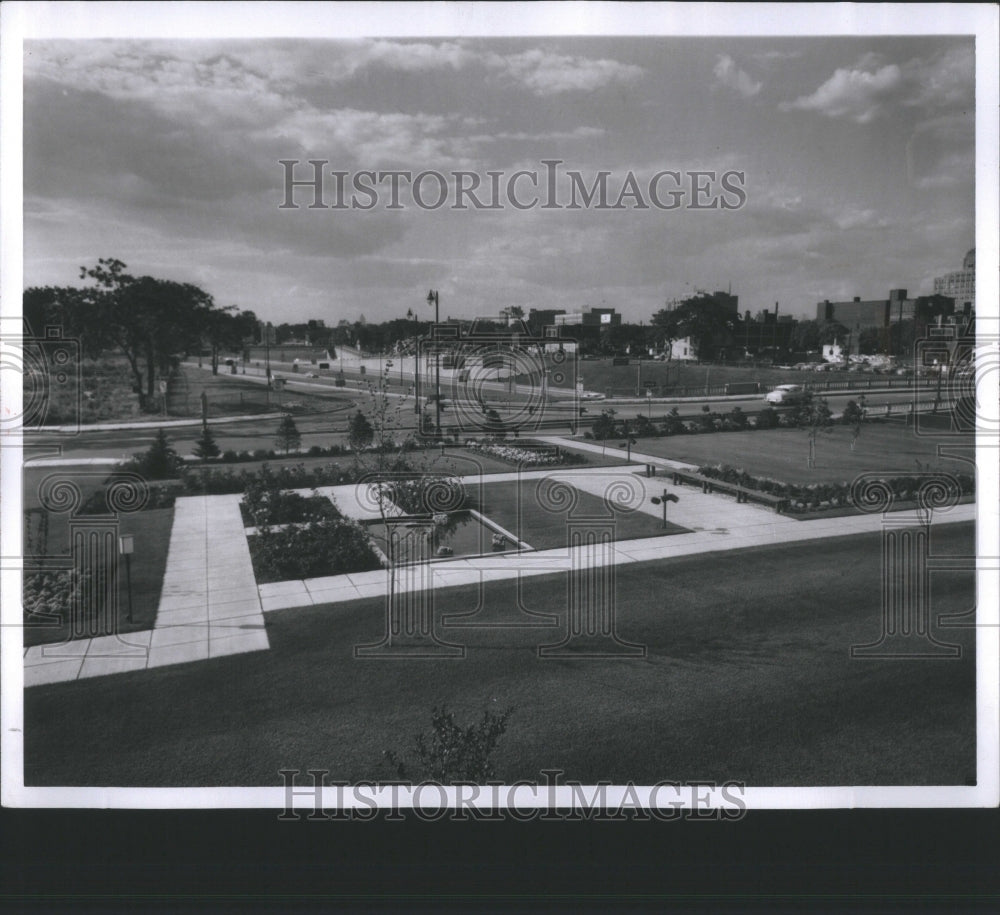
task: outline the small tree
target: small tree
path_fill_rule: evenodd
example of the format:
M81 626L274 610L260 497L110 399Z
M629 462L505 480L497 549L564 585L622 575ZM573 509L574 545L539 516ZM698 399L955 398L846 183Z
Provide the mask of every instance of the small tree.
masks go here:
M295 424L294 420L290 414L285 414L282 419L277 430L275 440L276 445L285 451L286 455L293 449L297 449L301 442L301 436Z
M604 440L613 437L615 433L615 423L614 419L615 411L610 409L605 409L594 422L592 430L595 439Z
M348 442L352 451L359 452L370 446L374 438L374 428L362 411L358 410L351 419L348 426Z
M408 782L430 780L443 784L466 782L481 784L497 776L492 756L515 708L509 708L498 714L486 709L479 723L463 727L455 722L454 714L444 706L433 708L431 717L432 729L429 737L422 733L415 736L411 752L417 759L411 763L404 757L390 750L383 751L383 757L388 764L394 767L400 780Z
M812 391L807 391L804 395L799 407L795 415L797 425L805 429L808 437L809 446L807 466L812 469L815 465L816 441L820 432L828 433L832 432L832 413L825 398L815 396Z
M862 426L866 419L865 398L863 394L858 403L853 400L848 401L842 415L842 423L851 427L852 436L851 441L851 451L853 452L860 434Z
M181 459L171 445L164 431L160 429L146 453L134 456L128 466L147 479L168 479L175 476L182 463Z
M201 435L195 442L194 451L195 456L202 460L218 457L221 453L208 424L204 422Z

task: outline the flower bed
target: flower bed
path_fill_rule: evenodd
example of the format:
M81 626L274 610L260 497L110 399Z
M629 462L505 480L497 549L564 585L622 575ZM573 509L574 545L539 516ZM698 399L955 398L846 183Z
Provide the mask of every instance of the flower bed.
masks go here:
M857 507L850 482L828 483L788 484L774 478L753 476L742 469L723 464L700 466L697 471L703 476L737 484L747 489L789 498L789 512L800 513L833 510L848 507ZM878 482L884 483L892 494L894 501L913 502L922 487L940 479L932 473L902 476L887 476ZM957 499L975 494L975 479L970 474L950 474L958 481L959 493L949 493Z
M520 467L536 467L559 466L572 463L581 463L579 456L568 456L557 447L529 443L516 445L497 441L488 441L466 440L465 445L471 451L481 453Z
M372 570L382 567L382 563L372 546L368 533L359 522L343 519L326 519L300 525L291 525L280 530L274 530L267 526L259 528L256 535L248 539L256 579L258 583L263 583L321 577Z

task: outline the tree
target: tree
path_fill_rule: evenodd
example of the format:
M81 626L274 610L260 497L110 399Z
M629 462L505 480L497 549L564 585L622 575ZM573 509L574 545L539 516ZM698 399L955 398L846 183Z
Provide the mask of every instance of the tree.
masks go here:
M690 337L698 359L712 359L719 349L731 345L737 315L727 303L714 295L702 293L684 300L674 308L665 308L652 315L651 324L665 331L668 340Z
M864 355L873 355L884 351L884 335L880 328L872 326L863 328L858 335L858 353Z
M146 452L135 456L126 466L149 480L168 479L174 477L182 464L182 460L170 443L163 429L159 429L153 442Z
M851 444L851 452L855 450L856 443L860 435L861 429L866 417L866 398L862 394L859 401L849 400L844 409L842 416L842 423L851 426L852 433Z
M361 452L371 444L374 437L374 428L362 411L358 410L348 423L348 442L353 452Z
M194 452L195 456L202 460L218 457L221 452L207 423L203 423L201 436L195 441Z
M595 439L604 440L613 437L615 433L615 424L614 419L615 411L609 408L602 411L600 415L595 420L592 429L592 433Z
M841 341L846 342L849 332L848 328L839 322L833 321L823 321L818 328L819 344L824 345L831 344Z
M820 432L828 433L832 432L832 412L825 398L816 396L812 391L806 391L794 415L797 425L806 430L808 437L809 447L807 465L810 469L815 466L816 441Z
M291 414L285 414L279 424L276 434L275 442L277 446L285 451L286 455L293 449L297 449L301 442L301 436L296 426Z
M796 352L808 352L818 350L820 345L820 322L813 320L805 320L797 323L792 330L789 344L791 349Z
M487 709L478 723L463 727L456 723L454 714L445 705L432 710L431 721L432 729L429 737L422 733L415 736L411 754L417 758L412 762L391 750L382 751L384 760L394 768L400 780L407 782L431 780L439 784L466 782L483 784L497 776L493 755L515 709L511 707L499 713Z

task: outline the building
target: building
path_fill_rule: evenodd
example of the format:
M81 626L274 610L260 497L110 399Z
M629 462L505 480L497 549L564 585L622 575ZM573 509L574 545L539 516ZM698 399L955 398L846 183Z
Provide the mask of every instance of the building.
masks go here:
M835 322L843 325L851 330L872 327L886 327L893 323L914 317L915 301L907 298L907 289L895 289L890 291L888 299L866 300L856 297L851 301L833 302L826 300L817 304L816 320L823 322Z
M946 274L935 278L933 284L935 294L952 298L960 308L964 309L967 304L970 310L975 310L975 247L966 253L961 270Z

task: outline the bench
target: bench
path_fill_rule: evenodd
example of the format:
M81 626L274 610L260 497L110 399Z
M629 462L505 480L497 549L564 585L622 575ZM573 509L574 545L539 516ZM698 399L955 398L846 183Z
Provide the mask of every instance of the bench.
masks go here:
M710 494L716 491L736 494L737 503L746 503L752 501L771 506L778 513L782 513L788 506L789 498L746 488L742 485L704 476L694 471L673 470L672 475L674 485L680 485L687 482L697 485L701 485L703 493Z

